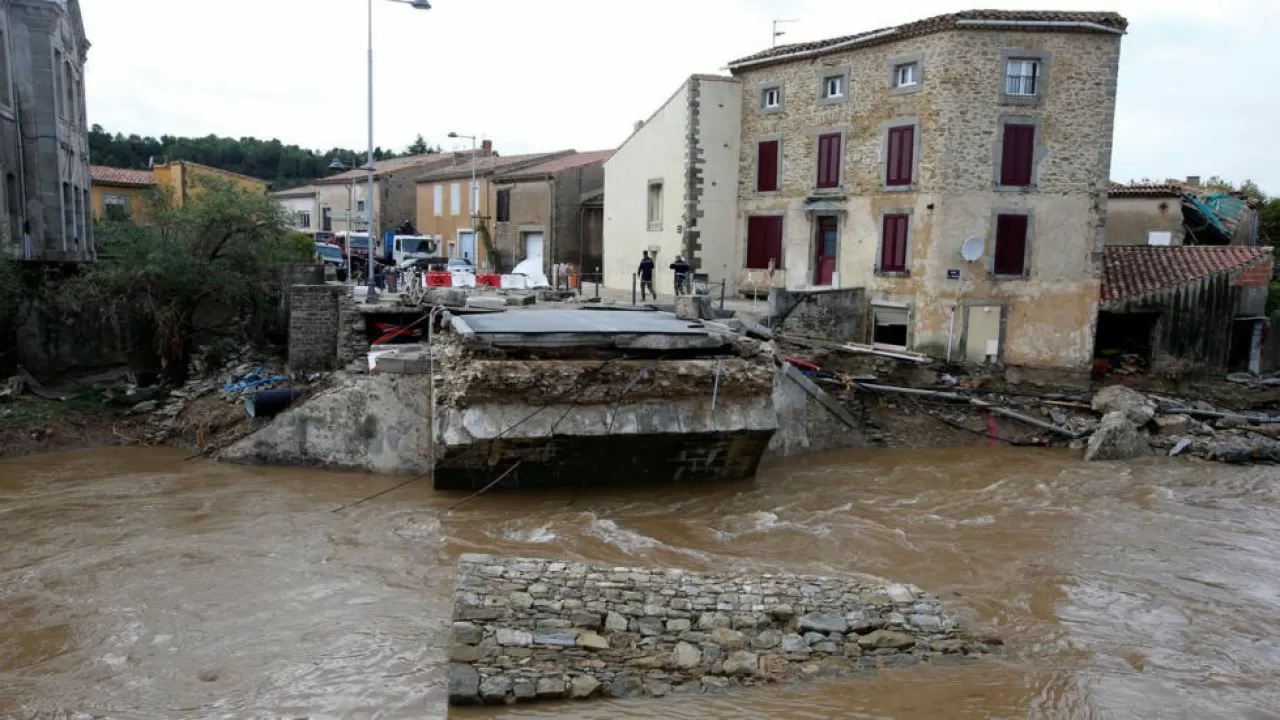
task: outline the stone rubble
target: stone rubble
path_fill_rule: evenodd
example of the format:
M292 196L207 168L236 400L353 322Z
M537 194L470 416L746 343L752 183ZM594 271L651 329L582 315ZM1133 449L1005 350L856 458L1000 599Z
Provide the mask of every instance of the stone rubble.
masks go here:
M909 666L945 655L960 658L1002 652L1000 639L972 635L938 600L914 587L863 576L848 579L780 574L696 573L682 570L592 566L582 563L465 554L460 560L449 668L449 693L451 704L494 704L565 698L664 696L720 691L763 683Z

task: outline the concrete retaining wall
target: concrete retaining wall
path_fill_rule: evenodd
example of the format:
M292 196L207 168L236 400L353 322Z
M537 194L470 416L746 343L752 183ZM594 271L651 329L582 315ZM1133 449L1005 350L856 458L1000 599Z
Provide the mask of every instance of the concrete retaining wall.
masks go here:
M836 340L859 342L863 341L863 320L866 308L866 291L861 288L801 291L772 288L769 297L769 314L775 330Z
M952 660L999 650L999 639L980 640L962 630L959 619L942 608L938 600L912 586L888 583L869 576L843 578L691 572L675 569L605 568L571 562L465 555L460 559L449 672L450 703L498 703L565 698L652 696L716 691L738 686Z

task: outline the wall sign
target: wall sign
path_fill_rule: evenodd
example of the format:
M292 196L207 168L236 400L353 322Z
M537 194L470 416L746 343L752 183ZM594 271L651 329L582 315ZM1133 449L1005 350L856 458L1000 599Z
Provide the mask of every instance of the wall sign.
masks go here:
M947 269L947 280L960 280L960 269Z
M683 225L677 225L676 228L676 233L679 234L683 234L683 229L684 231Z

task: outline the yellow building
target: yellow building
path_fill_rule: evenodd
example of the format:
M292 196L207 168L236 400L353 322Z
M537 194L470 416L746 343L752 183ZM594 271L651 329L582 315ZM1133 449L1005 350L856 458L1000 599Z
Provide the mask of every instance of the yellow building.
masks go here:
M248 192L266 194L269 188L269 182L187 161L176 161L155 166L152 170L134 170L91 165L91 201L94 220L132 220L143 224L148 220L158 190L165 189L171 192L175 205L180 206L202 193L201 178L214 177L232 181Z

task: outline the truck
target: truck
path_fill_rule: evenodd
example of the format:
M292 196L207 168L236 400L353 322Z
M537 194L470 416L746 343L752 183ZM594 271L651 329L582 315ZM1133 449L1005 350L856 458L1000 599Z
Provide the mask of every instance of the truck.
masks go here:
M437 257L440 241L436 239L419 235L400 235L388 233L385 238L387 251L390 259L398 269L416 264L417 261Z

